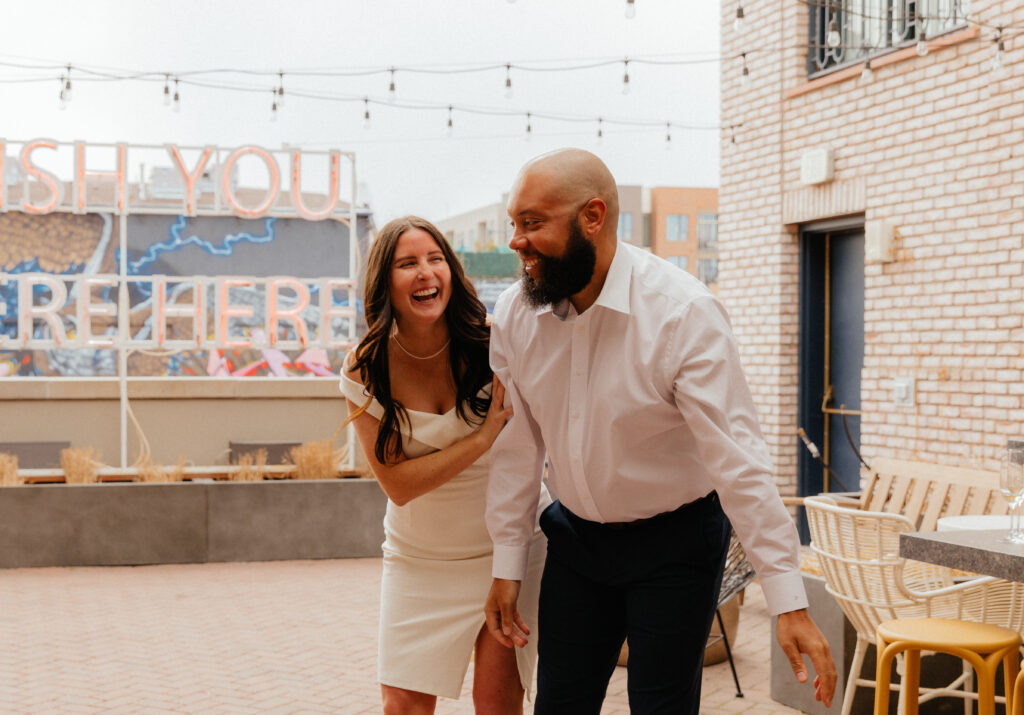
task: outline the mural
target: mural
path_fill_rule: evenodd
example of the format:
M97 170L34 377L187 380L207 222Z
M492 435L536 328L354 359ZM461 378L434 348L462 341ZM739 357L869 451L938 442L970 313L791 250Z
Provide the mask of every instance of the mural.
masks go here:
M348 306L348 291L331 291L331 296L319 296L324 276L349 276L349 232L346 224L332 220L314 222L289 218L186 217L181 215L131 214L127 219L128 328L132 340L148 340L153 334L153 281L146 276L167 276L167 304L195 303L198 291L204 307L215 305L214 285L208 281L197 283L195 276L255 276L254 284L229 287L230 306L245 306L249 315L230 317L230 333L265 344L267 285L257 279L287 275L302 283L309 293L308 305L297 312L309 335L317 335L323 305ZM46 214L0 213L0 274L47 273L56 276L119 274L119 218L111 214ZM134 349L127 355L128 376L330 376L339 370L344 351L315 348L300 350L244 347L206 350ZM116 376L119 370L117 349L0 350L0 376ZM7 306L0 318L0 333L11 339L17 335L18 293L15 281L0 286L0 300ZM68 282L68 299L58 315L69 338L80 330L75 305L78 284ZM166 322L166 340L196 339L192 319L169 317ZM91 335L117 334L114 316L92 316ZM276 323L276 341L297 341L299 325L283 320ZM120 289L114 286L99 286L91 300L117 303ZM334 335L347 333L349 318L327 316ZM274 294L282 310L297 308L298 294ZM45 286L33 286L33 304L42 304L52 299ZM213 314L208 309L206 324L211 338L215 326ZM36 336L49 329L41 321L34 326Z

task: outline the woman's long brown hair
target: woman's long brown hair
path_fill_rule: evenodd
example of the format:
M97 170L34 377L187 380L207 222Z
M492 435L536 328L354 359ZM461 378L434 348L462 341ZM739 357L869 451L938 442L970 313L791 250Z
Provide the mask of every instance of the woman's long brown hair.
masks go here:
M387 463L402 454L401 420L409 424L407 410L391 395L388 353L389 342L395 318L389 289L392 266L399 237L411 229L420 229L430 234L441 250L450 269L452 291L445 313L450 338L449 361L453 383L456 388L456 409L459 417L468 423L471 414L480 420L486 415L490 400L478 394L492 379L488 356L490 329L486 322L486 310L453 250L438 229L427 220L412 215L388 222L378 233L369 251L365 278L364 309L369 331L356 347L352 368L357 369L367 392L381 404L384 412L377 435L374 452L378 462Z

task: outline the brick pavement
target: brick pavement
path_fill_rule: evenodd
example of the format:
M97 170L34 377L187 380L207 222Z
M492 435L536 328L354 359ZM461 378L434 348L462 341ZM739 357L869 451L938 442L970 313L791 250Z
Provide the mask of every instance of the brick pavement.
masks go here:
M346 713L379 713L379 690L374 681L380 559L154 566L148 567L25 569L0 571L0 713ZM725 663L705 669L702 713L796 714L768 697L768 649L770 625L759 587L748 588L735 654L746 698L735 699L729 667ZM628 713L624 669L616 668L603 713ZM469 676L460 701L440 700L437 713L472 713Z

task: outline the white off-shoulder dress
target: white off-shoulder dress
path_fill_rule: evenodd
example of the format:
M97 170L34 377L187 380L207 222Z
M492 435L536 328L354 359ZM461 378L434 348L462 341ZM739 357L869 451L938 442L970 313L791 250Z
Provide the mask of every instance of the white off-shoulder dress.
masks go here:
M400 507L389 500L384 521L383 565L377 677L382 684L454 699L458 699L477 636L484 625L483 607L491 585L492 545L485 523L485 505L490 459L489 452L448 482ZM443 449L473 432L477 428L461 420L454 408L444 415L408 410L410 425L402 424L403 452L410 459ZM528 573L522 585L518 603L520 614L532 631L527 648L516 648L517 663L523 688L529 693L536 659L538 598L546 548L545 536L537 529L531 548ZM354 404L362 406L369 397L363 386L342 373L341 392ZM379 420L383 415L383 407L374 399L366 411ZM538 514L551 502L546 490L541 496Z

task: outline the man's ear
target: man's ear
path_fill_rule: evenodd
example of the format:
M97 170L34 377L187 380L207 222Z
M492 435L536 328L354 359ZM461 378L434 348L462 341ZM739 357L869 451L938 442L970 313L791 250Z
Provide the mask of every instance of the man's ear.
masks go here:
M580 224L585 234L589 236L595 236L601 232L607 215L607 205L602 199L594 197L582 209L580 213Z

